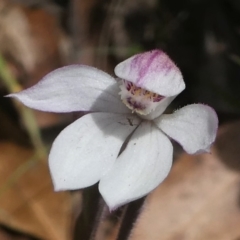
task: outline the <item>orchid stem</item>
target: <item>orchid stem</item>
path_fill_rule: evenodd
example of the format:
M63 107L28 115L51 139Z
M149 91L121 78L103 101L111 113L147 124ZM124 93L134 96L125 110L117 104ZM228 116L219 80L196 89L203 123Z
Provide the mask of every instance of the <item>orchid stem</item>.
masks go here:
M101 218L104 207L103 200L98 190L98 184L96 184L84 190L83 191L83 202L82 211L79 216L76 222L74 232L74 240L94 240Z
M142 198L140 199L135 201L128 204L125 214L124 214L118 235L117 240L128 240L133 229L133 227L141 212L141 209L144 203L145 199L146 198Z

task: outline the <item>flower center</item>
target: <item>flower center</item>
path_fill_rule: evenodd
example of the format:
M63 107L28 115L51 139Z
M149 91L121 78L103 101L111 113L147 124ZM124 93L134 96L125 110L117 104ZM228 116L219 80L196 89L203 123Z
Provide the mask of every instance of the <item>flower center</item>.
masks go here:
M121 91L119 93L123 102L128 108L132 110L132 112L135 112L142 115L146 115L148 114L155 109L158 104L158 103L165 97L160 95L141 88L136 86L136 85L131 82L125 80L121 80L123 81L121 85L120 86Z

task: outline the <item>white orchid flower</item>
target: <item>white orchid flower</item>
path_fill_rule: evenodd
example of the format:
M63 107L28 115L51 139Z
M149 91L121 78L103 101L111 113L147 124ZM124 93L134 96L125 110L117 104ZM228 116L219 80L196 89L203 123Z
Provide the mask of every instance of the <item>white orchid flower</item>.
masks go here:
M191 154L203 151L208 151L216 136L218 124L218 119L214 110L206 105L198 104L189 105L178 110L172 114L162 114L170 103L185 87L181 72L166 54L158 49L148 52L136 55L120 63L115 69L115 73L119 80L98 69L83 65L74 65L61 68L50 73L36 85L21 92L8 95L18 99L28 107L44 111L59 112L88 111L89 113L74 122L64 129L54 141L49 157L49 164L55 190L69 190L85 188L99 182L99 190L110 209L114 209L124 204L144 196L154 189L165 179L169 172L172 164L173 150L169 137L181 144L185 151Z

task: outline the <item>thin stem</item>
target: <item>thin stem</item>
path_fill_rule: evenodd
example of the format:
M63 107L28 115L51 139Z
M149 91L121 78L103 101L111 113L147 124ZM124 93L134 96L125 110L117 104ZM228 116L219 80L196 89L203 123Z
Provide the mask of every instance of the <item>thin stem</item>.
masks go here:
M144 203L145 199L146 198L142 198L130 203L129 204L127 207L125 214L124 214L118 235L117 240L127 240L130 236L131 233L133 229L134 224L136 221L141 212L141 209Z
M82 211L79 216L76 222L74 233L74 240L94 240L100 221L104 207L103 199L102 198L98 190L98 184L96 184L92 186L83 190L83 200Z
M46 150L42 141L39 129L36 121L32 111L28 108L27 108L18 102L14 102L18 111L19 111L20 115L21 116L26 129L28 133L32 143L34 146L35 150L39 152L39 155L43 158L47 156ZM0 56L0 76L3 82L9 93L21 91L22 89L21 85L18 83L9 69L5 61L1 55Z

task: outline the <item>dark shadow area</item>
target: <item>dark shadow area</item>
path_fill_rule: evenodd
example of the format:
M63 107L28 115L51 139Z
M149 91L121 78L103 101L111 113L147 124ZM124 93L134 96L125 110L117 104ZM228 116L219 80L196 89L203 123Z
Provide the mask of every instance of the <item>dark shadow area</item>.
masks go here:
M240 121L237 121L223 125L219 133L215 143L215 149L217 150L218 158L221 161L229 168L234 171L237 171L240 175L240 144L239 146L240 140ZM238 200L238 205L240 208L240 181L239 183Z
M236 122L225 124L227 125L223 125L216 140L215 145L219 159L228 167L235 171L240 171L240 144L239 146L240 140L240 121L234 121Z
M21 232L11 228L4 225L0 225L0 238L3 239L20 240L44 240L39 238L38 238L30 234Z

